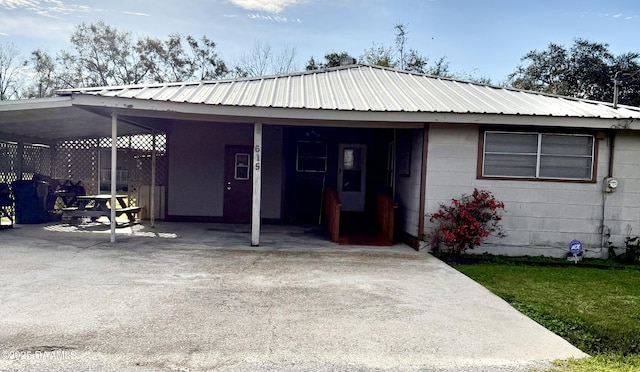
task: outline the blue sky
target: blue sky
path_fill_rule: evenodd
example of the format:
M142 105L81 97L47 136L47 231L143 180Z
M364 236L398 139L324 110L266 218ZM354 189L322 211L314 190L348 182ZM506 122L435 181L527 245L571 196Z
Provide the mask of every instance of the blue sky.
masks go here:
M251 49L256 41L268 42L275 51L295 46L298 66L301 71L310 56L322 59L324 53L346 51L357 58L375 42L390 47L394 46L394 25L400 23L408 24L408 46L419 51L433 61L443 56L450 61L450 71L488 77L495 83L503 81L516 67L525 53L534 49L542 50L551 42L570 46L574 38L584 38L591 41L608 43L613 53L640 51L640 1L634 0L353 0L62 0L0 0L0 42L14 42L25 55L35 48L42 47L54 53L69 46L68 38L74 26L82 22L104 21L108 24L141 36L165 37L172 33L197 36L206 35L217 43L220 54L229 64Z

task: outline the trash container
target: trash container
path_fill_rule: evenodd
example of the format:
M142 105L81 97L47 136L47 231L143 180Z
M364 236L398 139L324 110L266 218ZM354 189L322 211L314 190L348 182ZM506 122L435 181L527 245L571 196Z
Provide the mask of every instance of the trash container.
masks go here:
M15 203L15 223L20 224L34 224L46 222L50 219L46 208L46 200L48 187L47 183L34 181L20 180L12 182L12 187Z

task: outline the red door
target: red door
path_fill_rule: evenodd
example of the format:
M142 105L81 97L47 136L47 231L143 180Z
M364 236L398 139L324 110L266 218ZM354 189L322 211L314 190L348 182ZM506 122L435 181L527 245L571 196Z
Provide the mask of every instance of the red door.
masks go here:
M224 218L226 222L235 223L249 223L251 216L252 192L252 161L251 157L252 151L252 146L230 146L225 147L225 181L224 204Z

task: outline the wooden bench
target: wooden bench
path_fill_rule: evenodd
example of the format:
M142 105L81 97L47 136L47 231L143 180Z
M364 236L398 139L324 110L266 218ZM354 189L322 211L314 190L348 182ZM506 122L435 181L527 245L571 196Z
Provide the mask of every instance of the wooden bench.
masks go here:
M395 223L395 210L399 207L390 196L382 194L378 194L377 200L376 227L376 231L374 235L368 238L363 239L360 237L358 241L363 244L380 245L393 245L394 239ZM327 225L332 241L341 244L350 244L349 236L340 236L341 204L337 191L329 187L325 191L325 197L324 212L327 218Z
M377 221L378 233L381 234L381 238L386 244L391 245L393 244L395 227L394 225L395 215L395 210L398 206L389 195L382 194L378 194L377 201Z
M340 237L339 233L340 227L340 213L341 205L337 191L331 188L327 188L325 191L325 200L324 211L327 218L327 223L329 232L331 236L331 241L338 243Z

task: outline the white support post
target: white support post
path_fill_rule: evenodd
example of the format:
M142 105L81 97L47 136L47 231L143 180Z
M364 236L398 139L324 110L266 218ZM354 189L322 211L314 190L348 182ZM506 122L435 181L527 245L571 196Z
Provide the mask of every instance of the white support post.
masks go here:
M155 227L155 199L156 177L156 132L157 131L153 130L152 139L151 165L151 174L150 197L149 206L150 220L151 228Z
M251 246L258 246L260 237L261 211L261 184L262 152L262 123L255 123L254 128L253 164L253 188L252 207L251 230L252 231L251 238Z
M117 113L114 111L111 116L112 116L112 137L111 160L111 199L110 203L111 207L110 212L110 242L115 244L116 216L116 198L117 168L117 124L118 120L117 117Z

